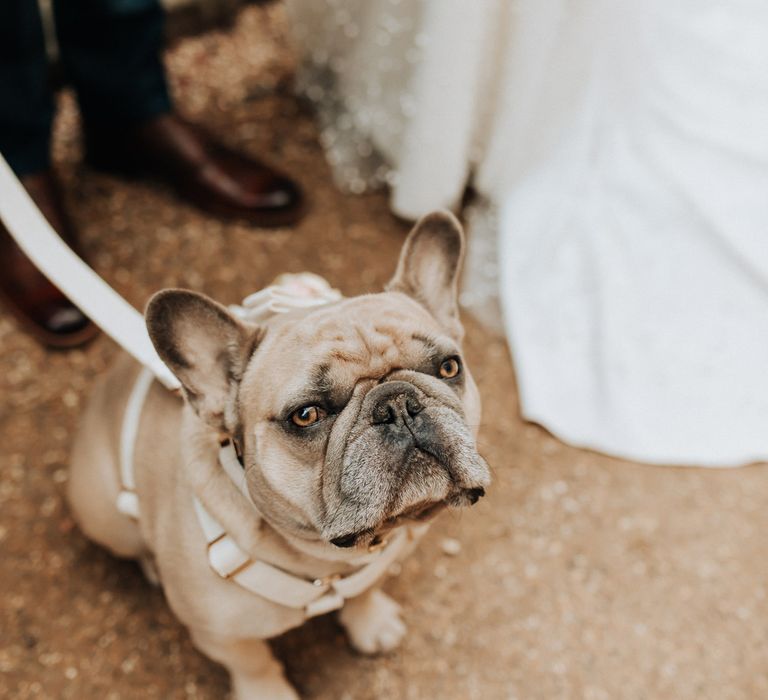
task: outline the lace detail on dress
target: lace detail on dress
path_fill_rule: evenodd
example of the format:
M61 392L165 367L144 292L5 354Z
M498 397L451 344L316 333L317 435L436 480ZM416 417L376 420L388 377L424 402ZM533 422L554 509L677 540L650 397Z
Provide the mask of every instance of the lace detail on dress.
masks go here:
M335 184L342 191L357 194L380 188L394 181L395 172L373 147L369 138L356 124L352 113L336 88L338 77L328 65L308 59L302 63L297 74L296 85L299 94L310 101L318 124L320 141L333 174Z
M413 110L413 100L409 93L411 76L421 57L424 36L416 32L421 3L411 3L409 7L396 0L291 0L287 4L293 35L302 59L296 77L296 87L299 94L310 102L318 120L320 139L337 184L342 190L356 194L396 183L397 175L391 164L397 161L402 144L405 125Z

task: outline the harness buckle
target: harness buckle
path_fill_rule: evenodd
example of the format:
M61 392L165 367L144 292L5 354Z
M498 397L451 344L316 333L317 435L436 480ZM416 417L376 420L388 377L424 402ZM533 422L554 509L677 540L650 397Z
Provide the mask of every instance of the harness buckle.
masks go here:
M314 586L321 587L330 585L343 578L343 575L339 573L335 573L320 578L314 579L312 583Z

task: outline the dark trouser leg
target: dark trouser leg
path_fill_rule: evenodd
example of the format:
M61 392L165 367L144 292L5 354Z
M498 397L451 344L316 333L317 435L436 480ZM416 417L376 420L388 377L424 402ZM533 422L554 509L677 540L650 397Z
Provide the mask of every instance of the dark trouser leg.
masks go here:
M42 25L36 0L0 0L0 151L15 171L21 175L42 171L49 166L50 136L53 113L53 102L50 88Z
M62 61L66 76L76 89L84 120L87 126L128 126L139 123L170 110L171 106L161 55L163 40L164 14L157 0L56 0L54 7Z
M0 0L0 151L19 176L23 185L54 228L69 241L73 239L50 172L50 136L53 113L53 104L41 21L36 0ZM16 244L4 224L0 220L0 300L41 342L58 347L71 347L85 342L96 334L96 328L35 267Z

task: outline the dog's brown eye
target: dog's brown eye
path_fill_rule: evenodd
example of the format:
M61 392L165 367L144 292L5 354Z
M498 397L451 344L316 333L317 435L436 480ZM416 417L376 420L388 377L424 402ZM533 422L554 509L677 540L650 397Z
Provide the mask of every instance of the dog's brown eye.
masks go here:
M312 405L310 406L305 406L293 412L291 419L294 424L300 427L307 427L312 425L323 419L327 414L324 410L317 406Z
M442 378L447 379L455 378L459 373L461 369L459 358L452 357L444 361L440 366L439 373Z

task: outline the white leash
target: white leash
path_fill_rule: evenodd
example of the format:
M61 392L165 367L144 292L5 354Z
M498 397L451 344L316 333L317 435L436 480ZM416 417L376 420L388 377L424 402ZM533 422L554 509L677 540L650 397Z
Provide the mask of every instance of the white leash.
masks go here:
M4 159L0 154L0 217L22 250L49 279L78 307L118 344L144 366L150 369L160 382L169 389L174 390L180 388L180 383L158 356L148 336L142 314L118 294L63 242L42 214Z

